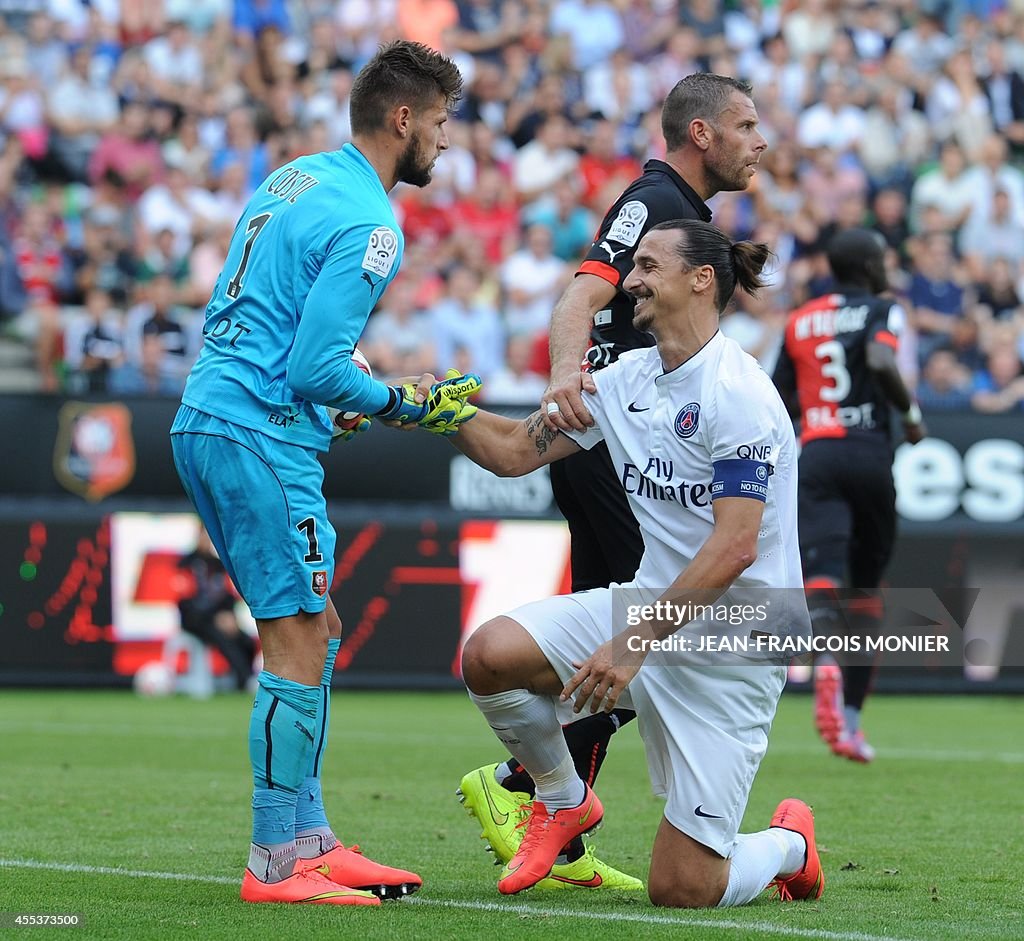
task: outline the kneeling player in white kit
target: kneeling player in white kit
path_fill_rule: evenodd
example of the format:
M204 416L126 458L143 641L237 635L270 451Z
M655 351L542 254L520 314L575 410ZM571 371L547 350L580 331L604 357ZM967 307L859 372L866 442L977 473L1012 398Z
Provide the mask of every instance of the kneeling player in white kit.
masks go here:
M644 536L645 554L633 581L525 605L480 627L465 644L462 670L472 698L503 744L532 775L538 786L522 845L503 871L497 888L513 895L545 878L567 842L597 826L604 812L598 799L575 771L560 726L589 703L590 712L622 705L638 711L653 789L666 799L665 813L653 847L648 890L654 904L679 907L732 906L747 903L774 882L781 898L819 899L825 886L809 806L794 797L780 802L768 830L746 835L737 833L785 679L783 662L741 652L776 636L809 635L797 540L796 450L791 422L770 379L750 356L719 332L719 317L737 284L753 294L763 285L759 275L769 253L766 246L732 241L708 222L678 220L657 225L641 241L624 288L637 297L635 325L655 335L657 347L630 352L593 376L598 392L584 397L597 424L568 436L547 430L539 412L519 422L481 411L450 440L471 459L500 475L517 476L605 440ZM638 614L639 606L660 603L653 613Z

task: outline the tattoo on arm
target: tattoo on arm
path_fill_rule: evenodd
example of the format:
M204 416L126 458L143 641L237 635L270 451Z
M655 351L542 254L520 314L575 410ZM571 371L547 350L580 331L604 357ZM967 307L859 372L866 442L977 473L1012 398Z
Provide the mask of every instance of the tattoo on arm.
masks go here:
M526 429L528 437L533 441L538 455L544 455L559 433L557 430L548 429L544 423L539 410L526 420Z

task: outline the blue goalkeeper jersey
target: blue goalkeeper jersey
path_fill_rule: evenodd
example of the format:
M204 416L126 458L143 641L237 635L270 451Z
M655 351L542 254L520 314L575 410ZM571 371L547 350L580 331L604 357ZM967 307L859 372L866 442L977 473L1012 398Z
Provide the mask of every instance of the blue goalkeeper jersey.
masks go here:
M399 269L405 243L384 188L372 166L351 143L339 151L301 157L269 175L249 201L235 229L224 266L206 310L202 350L184 387L183 404L298 446L327 450L332 429L323 405L372 415L389 405L388 387L369 377L351 362L351 355L373 307Z

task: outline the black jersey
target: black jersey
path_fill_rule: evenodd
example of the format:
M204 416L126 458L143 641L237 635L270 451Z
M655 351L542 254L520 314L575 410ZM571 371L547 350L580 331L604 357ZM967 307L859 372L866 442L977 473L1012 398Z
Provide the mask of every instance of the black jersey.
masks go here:
M840 291L811 300L790 314L774 378L776 385L783 390L797 390L802 422L801 443L822 438L845 438L866 435L890 438L890 411L887 399L867 366L867 347L870 342L882 342L897 349L905 317L901 307L895 302L860 291Z
M631 349L654 346L653 335L633 328L634 299L622 289L622 283L633 267L633 254L641 237L655 224L676 219L711 220L711 211L699 196L669 164L659 160L649 160L645 166L643 174L629 186L607 212L579 272L596 275L606 280L618 289L609 306L595 314L587 360L592 369L599 369L615 361L621 353Z

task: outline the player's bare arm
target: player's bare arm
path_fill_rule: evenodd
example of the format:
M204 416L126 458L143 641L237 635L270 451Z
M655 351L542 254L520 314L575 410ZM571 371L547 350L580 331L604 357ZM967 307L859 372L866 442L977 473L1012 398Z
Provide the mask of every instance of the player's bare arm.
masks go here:
M581 446L561 433L548 428L543 421L541 411L536 412L524 420L514 420L481 410L451 439L454 446L479 465L502 477L522 476L540 467L579 451Z
M894 351L889 345L876 341L872 341L867 344L866 351L867 364L880 388L902 417L905 440L911 444L916 444L926 436L927 430L923 422L920 410L906 386L900 373Z
M578 275L566 289L552 313L549 341L551 364L551 380L541 402L544 423L552 430L582 430L593 424L593 418L582 401L581 390L595 391L592 377L581 370L580 365L587 347L595 313L607 305L615 295L616 288L606 280L592 274L584 273ZM549 403L555 403L559 409L548 412Z
M760 500L744 497L722 497L713 502L714 529L690 564L657 601L656 609L665 610L662 603L674 609L713 604L757 557L757 543L764 507ZM643 643L629 642L635 638L643 641L662 640L681 628L670 621L652 620L628 627L599 648L585 662L573 664L579 668L562 689L562 701L574 698L573 711L579 713L589 700L591 713L613 710L620 695L642 666L649 648Z

